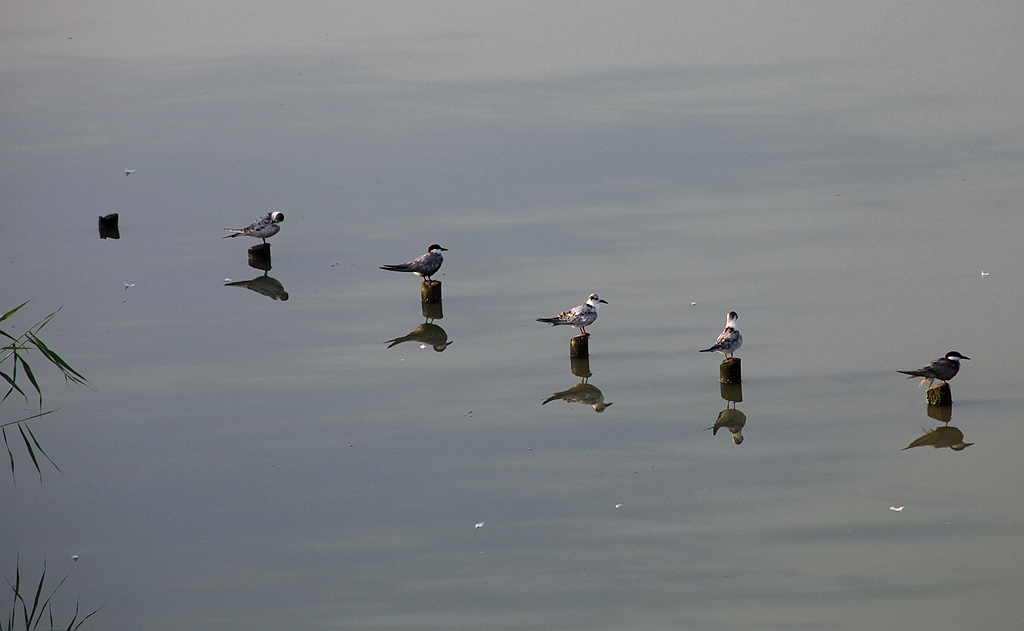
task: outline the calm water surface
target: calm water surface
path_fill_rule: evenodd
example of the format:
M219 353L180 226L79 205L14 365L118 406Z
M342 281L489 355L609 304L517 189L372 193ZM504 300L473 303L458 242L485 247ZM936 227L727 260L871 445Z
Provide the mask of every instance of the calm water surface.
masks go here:
M912 629L1013 628L1024 622L1017 602L1024 585L1021 354L1016 334L1020 306L1024 89L1017 80L1024 13L1015 3L943 5L942 11L906 4L720 6L716 3L653 3L640 7L440 4L153 5L88 2L19 5L3 24L2 181L3 310L31 301L6 330L16 330L63 305L43 337L96 387L65 387L57 374L39 368L48 415L31 426L63 474L45 465L40 483L22 447L12 442L19 475L0 484L2 573L68 575L56 612L104 607L83 629ZM904 447L945 423L928 415L924 390L894 372L918 367L954 348L973 358L953 382L952 418L970 448ZM377 269L415 257L434 241L444 245L442 352L417 342L387 344L424 324L417 278ZM608 408L550 398L582 383L567 355L571 331L534 322L580 303L593 291L609 301L591 332L588 380ZM743 330L742 444L707 430L728 406L717 378L720 356L696 353L713 342L733 309ZM265 275L247 264L248 239L221 240L222 233L273 209L286 214L268 273L289 296L280 301L229 283ZM99 240L95 217L120 212L120 240ZM20 419L24 402L6 401L2 420Z

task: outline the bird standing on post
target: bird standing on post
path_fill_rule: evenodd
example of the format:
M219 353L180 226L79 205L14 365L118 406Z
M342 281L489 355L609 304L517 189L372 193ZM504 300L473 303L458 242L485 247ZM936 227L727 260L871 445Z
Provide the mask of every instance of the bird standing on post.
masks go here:
M729 359L733 358L733 353L740 348L743 342L742 336L736 325L738 320L738 314L733 311L728 314L726 327L717 339L715 344L709 348L701 350L700 352L721 352Z
M961 365L959 360L971 360L957 351L948 351L944 357L936 359L926 366L918 370L908 371L898 370L897 372L908 375L908 380L917 377L922 377L919 387L928 381L930 388L936 378L945 383L957 375Z
M441 252L448 250L437 244L433 244L428 247L428 252L409 262L401 264L387 265L380 266L380 269L390 271L407 272L411 272L430 281L432 276L438 271L444 260Z
M598 294L590 294L585 304L573 308L563 312L557 316L550 318L537 318L537 321L550 324L553 326L560 325L567 325L579 328L581 335L589 335L585 330L585 326L591 325L597 319L599 304L609 304L604 300L599 298Z
M243 235L261 239L266 245L266 239L271 237L280 231L280 227L279 223L284 221L284 214L281 212L271 212L256 220L244 229L236 229L224 228L232 233L223 238L231 238Z

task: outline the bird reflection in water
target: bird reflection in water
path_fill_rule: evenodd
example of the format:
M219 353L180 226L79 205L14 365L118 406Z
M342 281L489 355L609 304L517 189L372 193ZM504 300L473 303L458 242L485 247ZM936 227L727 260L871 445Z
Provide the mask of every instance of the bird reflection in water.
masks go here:
M438 352L442 352L453 342L448 340L448 333L438 325L434 324L434 320L443 319L443 304L439 303L422 303L422 315L425 321L414 330L406 335L384 342L391 348L404 342L418 342L422 347L431 346Z
M443 352L454 341L449 341L447 332L441 327L428 321L421 324L414 330L406 335L384 342L391 348L403 342L418 342L425 346L432 346L436 352Z
M902 450L929 445L937 449L948 448L954 451L961 451L974 444L965 442L963 433L958 427L947 425L951 420L952 406L928 405L927 410L928 416L946 425L939 426L932 430L922 428L924 434Z
M589 358L582 358L571 358L571 370L574 375L581 378L581 382L561 392L557 392L542 402L542 406L553 401L560 400L570 403L578 403L589 405L598 413L605 411L614 402L605 402L602 390L587 382L592 375L589 365Z
M583 382L579 383L564 391L558 392L542 402L542 406L554 400L562 400L569 403L579 403L589 405L599 414L613 404L613 402L605 402L602 391L584 380Z
M733 441L736 445L741 444L744 439L742 432L747 420L745 414L736 408L736 404L743 401L741 384L721 384L721 396L727 403L727 407L720 412L713 426L704 430L711 430L714 436L721 429L726 429L731 433Z
M926 433L912 442L904 450L910 449L915 447L930 446L937 449L942 448L948 448L954 451L961 451L975 443L964 443L964 434L959 428L952 426L940 426L932 430L921 428Z
M263 276L259 276L250 280L226 282L224 286L244 287L262 295L266 296L276 301L287 301L290 297L279 281L269 275L265 272Z

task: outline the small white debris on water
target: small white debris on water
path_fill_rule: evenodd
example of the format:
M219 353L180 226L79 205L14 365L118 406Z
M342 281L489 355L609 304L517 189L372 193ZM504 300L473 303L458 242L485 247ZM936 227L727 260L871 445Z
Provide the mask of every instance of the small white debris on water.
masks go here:
M132 287L134 287L137 285L134 283L130 283L124 282L125 290L126 290Z
M486 522L482 521L480 522L475 524L475 529L480 529L484 527L485 523Z
M125 171L125 175L128 176L131 174L136 173L136 170L134 169L126 169Z
M982 270L980 275L983 277L987 276L990 274Z
M904 506L900 505L902 506L891 506L889 507L891 511L897 512L901 512L904 508Z
M623 503L619 503L615 505L615 508L618 509L622 507L623 507L624 504Z
M71 559L75 562L76 562L79 560L80 556L76 554L71 555Z
M697 302L690 302L691 306L696 306L697 304Z

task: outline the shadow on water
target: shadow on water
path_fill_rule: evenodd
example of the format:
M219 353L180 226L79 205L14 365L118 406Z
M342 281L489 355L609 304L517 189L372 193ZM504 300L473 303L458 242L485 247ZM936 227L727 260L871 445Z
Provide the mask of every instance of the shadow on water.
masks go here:
M555 393L543 401L541 406L558 399L570 403L578 403L591 406L595 412L602 413L614 402L605 402L603 391L588 382L592 374L588 357L570 357L571 373L582 380L568 389Z

